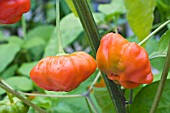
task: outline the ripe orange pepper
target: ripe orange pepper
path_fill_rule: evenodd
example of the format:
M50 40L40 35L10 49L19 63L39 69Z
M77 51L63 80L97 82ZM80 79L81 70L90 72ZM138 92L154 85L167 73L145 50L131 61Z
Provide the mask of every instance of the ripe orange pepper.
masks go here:
M0 24L11 24L15 23L19 21L23 13L25 13L29 11L30 9L31 3L30 5L30 0L0 0Z
M76 88L80 85L80 83L87 79L96 69L97 64L96 63L93 57L88 54L84 52L76 52L71 54L58 56L53 56L47 57L43 59L31 70L30 75L31 79L40 87L46 90L57 91L70 91Z
M121 36L121 35L113 33L107 33L101 40L100 45L97 52L96 58L97 64L99 69L107 75L109 79L113 80L114 82L123 86L126 88L134 88L140 85L141 84L148 84L152 82L153 80L153 76L151 70L150 62L149 61L147 52L144 49L134 42L130 42Z

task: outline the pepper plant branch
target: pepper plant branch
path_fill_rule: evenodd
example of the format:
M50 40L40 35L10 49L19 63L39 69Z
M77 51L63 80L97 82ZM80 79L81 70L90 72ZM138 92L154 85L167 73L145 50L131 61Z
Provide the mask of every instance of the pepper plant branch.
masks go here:
M149 58L149 60L152 60L156 58L160 58L164 57L162 58L166 57L165 53L164 55L156 55L152 57Z
M169 44L167 55L166 57L164 66L162 74L161 79L159 83L159 84L154 100L152 106L150 110L150 113L155 113L156 111L156 109L158 105L163 91L167 76L168 76L168 73L170 69L170 41Z
M81 94L69 95L61 95L47 94L36 94L26 93L18 91L18 93L25 95L32 96L38 96L45 97L58 98L72 98L85 97Z
M94 85L97 81L101 75L101 72L99 71L96 76L94 80L89 89L89 91L91 91Z
M0 82L0 87L6 91L7 92L8 92L14 96L15 96L21 100L26 104L30 106L41 113L48 113L46 111L37 106L26 99L20 95L20 94L13 90L9 88L1 82L1 79Z
M152 35L153 36L155 34L165 26L169 23L170 23L170 20L167 21L160 26L151 33L137 45L143 46L142 45L149 40L149 37L150 39Z
M79 17L85 31L88 37L90 44L91 47L94 54L96 54L97 50L99 46L99 35L96 24L95 23L91 12L87 2L86 0L73 0L73 2ZM118 113L126 113L125 104L125 99L121 90L120 87L119 87L114 83L112 82L114 81L109 80L106 75L102 73L102 75L106 84L108 90L111 97L112 101L115 106L116 109Z
M59 5L60 0L56 0L56 29L54 29L58 31L56 31L57 33L56 37L57 39L57 50L58 48L57 53L57 54L61 54L65 53L62 45L62 41L60 31L60 3Z

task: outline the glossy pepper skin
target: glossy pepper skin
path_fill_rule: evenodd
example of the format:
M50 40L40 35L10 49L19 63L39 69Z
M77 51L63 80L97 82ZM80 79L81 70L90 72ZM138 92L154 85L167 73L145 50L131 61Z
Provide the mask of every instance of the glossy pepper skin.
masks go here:
M0 0L0 24L13 24L19 21L23 13L25 13L29 11L30 10L30 6L31 6L30 0Z
M96 63L93 57L88 54L84 52L76 52L74 53L65 55L57 56L53 56L47 57L43 59L31 70L30 75L31 79L40 87L46 90L57 91L70 91L76 88L80 85L80 83L87 79L96 69L97 64Z
M150 62L149 61L147 52L141 47L135 43L134 42L130 42L121 36L121 35L113 33L107 33L101 40L100 45L97 52L96 57L97 64L99 69L107 75L109 79L113 80L114 82L123 86L126 88L134 88L140 85L141 84L148 84L152 82L153 80L153 76L151 70Z
M0 113L27 113L29 109L29 106L25 104L20 100L18 98L14 97L13 100L15 101L11 104L8 98L3 99L5 100L0 101Z

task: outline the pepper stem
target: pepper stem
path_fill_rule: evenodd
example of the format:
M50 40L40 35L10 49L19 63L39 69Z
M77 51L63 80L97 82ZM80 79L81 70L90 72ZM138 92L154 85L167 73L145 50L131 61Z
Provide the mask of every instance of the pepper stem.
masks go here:
M151 36L153 36L155 34L165 26L169 23L170 23L170 20L167 21L160 26L151 33L137 45L140 45L141 46L151 38Z
M58 44L57 49L57 55L60 54L58 55L65 54L62 44L62 41L60 31L60 2L59 4L60 0L56 0L56 29L54 30L57 30L57 38L56 36L57 40L57 46Z
M163 90L165 85L166 79L168 75L168 73L170 69L170 43L169 41L169 46L166 58L163 70L160 82L159 83L159 84L155 97L151 108L149 113L155 113L157 107L159 103Z

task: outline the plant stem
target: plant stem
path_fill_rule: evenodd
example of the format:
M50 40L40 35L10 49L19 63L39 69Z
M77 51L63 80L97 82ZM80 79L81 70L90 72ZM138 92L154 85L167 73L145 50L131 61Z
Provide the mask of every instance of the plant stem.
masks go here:
M158 88L153 102L152 106L150 110L150 113L155 113L157 107L159 103L161 96L163 92L164 86L166 81L166 77L167 78L170 67L170 43L169 41L169 46L166 58L163 71L162 73L161 80L160 80Z
M10 93L8 92L6 92L9 100L11 104L14 102L14 101Z
M149 37L150 39L152 35L153 36L155 34L165 26L169 23L170 23L170 20L167 21L160 26L156 29L144 39L138 44L138 45L142 46L147 40L148 42Z
M64 54L65 53L63 49L61 36L60 31L60 2L59 4L60 0L56 0L56 26L57 34L56 39L57 37L57 41L58 49L57 47L58 51L57 49L57 54Z
M19 94L31 96L36 96L45 97L58 98L72 98L85 97L81 94L69 95L56 95L52 94L54 95L50 94L52 95L48 94L33 94L21 92L18 92Z
M32 107L36 110L40 112L41 113L48 113L42 109L29 101L20 95L15 91L9 88L0 81L0 87L5 90L5 91L10 93L15 96L21 100L26 104Z
M88 37L90 44L91 47L94 54L96 54L97 50L99 46L99 35L96 24L95 23L91 12L87 2L86 0L73 0L73 2L79 17L81 22ZM126 113L125 106L125 99L120 88L121 87L119 87L114 83L112 82L114 81L109 80L105 74L103 72L102 75L106 84L108 90L111 97L112 101L115 106L116 109L118 113Z
M26 33L26 23L24 15L22 15L22 19L21 20L22 24L22 28L23 38L25 40L27 40Z
M85 97L86 102L89 109L90 113L93 113L89 103L87 98Z
M86 101L88 105L91 105L89 106L90 108L89 107L90 111L92 107L92 110L95 112L93 113L98 113L98 111L92 100L90 96L90 91L88 91L83 94L83 95L87 100Z

